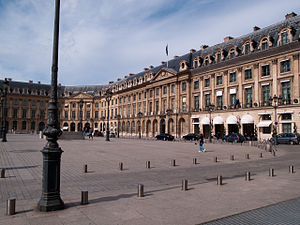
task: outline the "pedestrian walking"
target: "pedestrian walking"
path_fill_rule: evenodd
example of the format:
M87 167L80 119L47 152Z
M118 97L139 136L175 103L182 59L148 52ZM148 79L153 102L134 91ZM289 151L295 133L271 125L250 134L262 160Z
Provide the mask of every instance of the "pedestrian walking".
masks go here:
M93 132L91 128L90 127L88 135L90 140L90 138L93 139Z
M204 148L204 137L202 133L200 133L199 137L199 141L198 139L200 148L199 152L204 152L207 150L205 149Z

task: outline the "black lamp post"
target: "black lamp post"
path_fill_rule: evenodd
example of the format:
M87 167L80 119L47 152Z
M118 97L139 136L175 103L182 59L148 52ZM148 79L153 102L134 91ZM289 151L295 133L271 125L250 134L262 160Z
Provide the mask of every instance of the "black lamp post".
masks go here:
M80 124L79 122L80 127L79 131L82 131L83 126L82 122L83 118L83 110L82 112L83 104L83 99L80 99L79 104L79 115L80 119L79 117L80 121Z
M118 113L117 118L118 123L117 130L117 138L119 138L119 133L120 127L119 129L120 125L120 119L121 117Z
M212 143L212 137L211 132L212 126L211 115L214 109L214 105L210 104L209 105L208 107L209 117L210 122L209 127L209 143Z
M38 210L45 212L50 211L58 210L64 208L64 203L60 196L60 167L61 157L62 151L57 142L58 137L62 134L62 131L60 130L58 118L57 97L57 82L58 60L58 52L59 30L59 18L60 0L55 0L55 12L54 29L53 52L52 65L51 86L50 101L49 99L48 114L47 126L43 132L47 138L47 143L41 152L42 152L43 156L43 163L42 194L39 202L38 203Z
M275 144L277 144L277 128L278 124L277 117L277 110L279 102L281 102L282 98L281 97L277 97L275 94L272 99L272 97L269 98L269 100L271 105L273 106L275 115L274 128L275 128L273 132L273 134L275 138Z
M112 93L113 94L111 90L109 89L108 88L105 94L105 98L107 102L107 114L108 112L107 117L107 130L106 137L106 141L110 141L109 136L110 129L109 126L109 115L110 117L109 111L109 107L110 101L112 97Z
M142 112L139 112L137 115L139 119L139 127L138 125L139 132L139 139L141 139L141 123L140 119L142 118L143 114Z
M3 82L3 86L1 90L0 89L1 94L1 98L2 112L2 142L7 142L6 133L7 132L6 127L6 120L5 109L6 97L8 92L9 82L6 77L5 80Z

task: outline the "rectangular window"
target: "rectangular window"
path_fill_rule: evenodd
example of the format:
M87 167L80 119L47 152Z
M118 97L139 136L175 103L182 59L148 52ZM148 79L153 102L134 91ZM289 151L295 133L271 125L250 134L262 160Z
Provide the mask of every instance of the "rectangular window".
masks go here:
M222 108L223 104L223 96L217 96L217 106L220 108Z
M199 88L199 80L195 80L194 83L194 90L198 90Z
M280 64L280 72L283 73L291 71L290 70L290 60L284 60L286 61L281 61Z
M281 33L281 41L282 45L289 43L288 30L287 30Z
M163 93L164 95L167 94L167 86L164 86L163 89Z
M250 69L246 69L245 72L245 80L252 79L252 70Z
M36 114L36 110L31 110L31 118L35 118Z
M264 65L261 67L262 77L265 76L269 76L270 74L270 65Z
M40 103L41 108L42 107L46 106L45 105L45 104L42 100Z
M230 82L236 82L236 72L231 72L230 75Z
M13 104L16 105L18 105L18 100L15 99Z
M18 109L15 109L14 107L13 112L13 118L17 118L18 116Z
M217 62L220 62L221 60L221 53L219 51L217 54Z
M173 97L171 100L171 108L174 113L175 105L175 99Z
M95 103L95 108L98 108L99 107L99 103Z
M262 86L262 101L264 106L267 105L268 105L270 96L270 85L266 85Z
M210 94L206 94L205 97L205 105L207 108L210 104Z
M23 100L23 106L27 106L27 101L25 100Z
M209 87L210 85L210 78L206 78L205 81L205 87Z
M271 120L271 115L269 114L264 114L266 115L262 115L262 120Z
M245 99L246 107L251 107L252 105L252 88L246 88L245 91Z
M152 102L149 102L149 112L152 113L152 107L153 109L152 105Z
M182 92L185 92L186 90L186 82L183 82L182 85Z
M157 115L159 111L159 101L155 101L155 111Z
M75 117L75 111L72 111L72 118L74 121Z
M44 110L40 110L40 118L43 119L45 118L45 111Z
M143 102L143 108L145 114L146 112L146 102Z
M26 130L26 121L22 121L22 130Z
M88 121L90 118L90 111L87 111L87 114L86 117Z
M221 76L217 76L217 85L221 85L222 83L222 76L220 75Z
M25 110L24 108L22 111L22 118L26 118L27 112L26 108Z
M250 52L250 44L248 41L245 45L245 54L249 54Z
M183 97L182 100L182 111L185 112L186 110L186 97Z
M292 114L290 113L286 113L282 114L282 120L292 120Z
M80 111L79 114L79 118L82 119L83 117L83 111Z
M268 45L268 40L266 39L265 38L262 42L262 50L267 50L269 46Z
M99 118L99 111L95 111L95 119L98 120Z
M137 114L136 113L136 104L133 104L133 115Z
M67 121L68 119L68 111L64 111L64 117Z
M291 133L292 131L292 126L291 125L293 124L289 123L283 123L282 125L282 129L283 133Z
M235 104L236 100L236 94L230 94L230 105L233 106Z
M150 90L150 94L149 92L150 98L153 96L153 90Z
M139 93L138 94L138 100L141 100L141 95L143 94Z
M160 89L158 88L156 88L156 96L159 96L159 93Z
M134 93L133 97L133 101L136 101L136 95Z
M175 93L175 84L172 84L171 87L171 93Z
M290 104L291 94L290 83L289 81L287 82L283 82L281 83L282 89L282 99L284 104Z
M31 105L34 106L36 106L36 102L34 101L32 101Z
M141 112L141 103L138 103L138 112Z
M165 99L163 99L163 110L162 108L163 112L164 114L166 111L167 104L167 100Z
M194 109L198 111L199 107L199 96L194 96Z
M263 129L262 133L265 134L271 134L271 126L267 126L269 127L263 127Z

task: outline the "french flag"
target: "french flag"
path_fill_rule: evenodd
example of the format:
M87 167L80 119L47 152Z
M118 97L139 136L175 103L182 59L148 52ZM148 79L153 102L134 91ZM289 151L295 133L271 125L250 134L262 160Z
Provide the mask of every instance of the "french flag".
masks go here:
M166 46L166 54L168 57L168 43Z

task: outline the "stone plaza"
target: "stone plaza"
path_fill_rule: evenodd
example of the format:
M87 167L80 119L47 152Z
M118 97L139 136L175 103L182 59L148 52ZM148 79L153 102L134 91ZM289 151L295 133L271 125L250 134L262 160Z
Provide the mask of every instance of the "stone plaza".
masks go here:
M102 137L96 137L92 140L60 140L59 144L63 151L61 167L61 196L65 204L65 209L59 211L44 213L37 211L36 207L41 194L42 176L42 149L46 143L46 139L41 139L36 135L25 135L8 135L8 143L0 143L0 168L5 170L5 178L0 178L0 224L28 225L49 224L103 224L107 225L122 224L135 225L152 224L199 224L267 206L299 197L300 174L298 170L300 166L300 157L299 146L289 146L281 145L276 147L276 156L257 147L246 145L221 143L215 144L205 144L206 152L198 153L199 146L192 142L167 142L154 140L113 138L108 142ZM16 214L12 216L6 216L6 202L9 197L16 197ZM81 205L81 190L88 190L89 204ZM138 183L144 185L145 196L138 199L137 194ZM188 191L181 191L181 185L184 179L188 180ZM251 171L251 181L245 181L245 171ZM223 185L217 185L217 175L223 175ZM274 168L275 177L268 176L269 168ZM295 166L295 173L289 173L288 169L291 164ZM124 167L121 172L118 165L121 161ZM150 168L146 168L146 161L150 161ZM193 158L197 158L197 164L193 164ZM84 165L87 165L87 173L84 172ZM176 165L172 166L172 160L176 160ZM214 162L216 156L219 162ZM230 158L234 154L234 161Z

